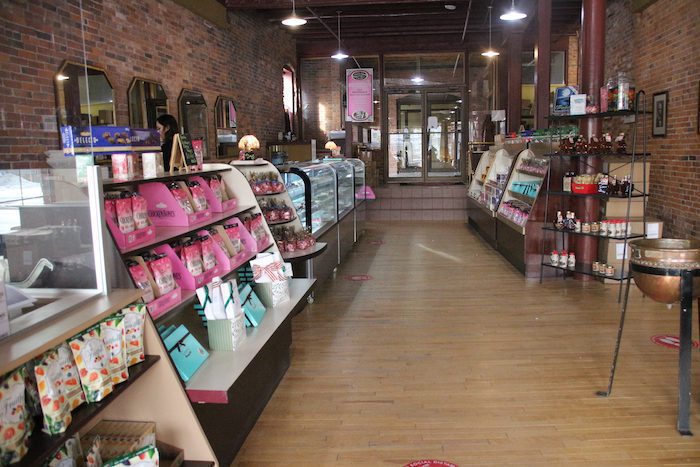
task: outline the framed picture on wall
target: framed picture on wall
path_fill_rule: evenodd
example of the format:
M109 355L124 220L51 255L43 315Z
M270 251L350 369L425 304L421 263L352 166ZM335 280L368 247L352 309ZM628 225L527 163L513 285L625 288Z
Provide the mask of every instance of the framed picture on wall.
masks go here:
M667 117L668 91L653 94L653 99L652 103L653 107L652 116L652 136L657 137L661 137L666 136Z

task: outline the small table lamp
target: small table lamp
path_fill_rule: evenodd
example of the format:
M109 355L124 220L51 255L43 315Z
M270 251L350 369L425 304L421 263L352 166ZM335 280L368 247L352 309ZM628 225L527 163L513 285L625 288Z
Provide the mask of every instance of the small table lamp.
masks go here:
M239 154L239 160L255 160L256 156L255 155L254 150L260 148L260 144L258 139L253 135L245 135L239 140L238 146L241 150Z
M325 144L324 148L330 150L333 156L336 156L339 152L339 148L336 143L333 142L333 141L329 141Z

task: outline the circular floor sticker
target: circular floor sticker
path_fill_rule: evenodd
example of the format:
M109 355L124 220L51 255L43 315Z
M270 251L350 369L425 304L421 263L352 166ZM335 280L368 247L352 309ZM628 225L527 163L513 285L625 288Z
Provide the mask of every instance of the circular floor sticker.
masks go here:
M344 279L351 281L368 281L373 279L372 276L368 275L348 275L343 277L346 278Z
M651 337L651 341L656 344L669 348L675 349L679 349L680 345L680 341L677 336L669 335L655 335ZM700 342L694 340L692 343L693 348L700 348Z
M405 465L404 467L458 467L457 464L452 463L447 461L435 460L418 460L420 461L415 461Z

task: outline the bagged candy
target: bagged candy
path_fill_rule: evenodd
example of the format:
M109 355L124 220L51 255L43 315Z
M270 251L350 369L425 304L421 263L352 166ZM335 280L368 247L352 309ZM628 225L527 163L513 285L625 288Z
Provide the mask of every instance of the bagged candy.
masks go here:
M206 210L208 206L205 193L203 189L197 181L188 181L187 186L189 187L192 198L194 211L196 212Z
M189 239L184 245L182 249L181 256L183 263L187 269L193 276L197 276L203 274L202 252L199 243Z
M115 208L117 215L117 219L119 228L122 233L128 233L133 232L135 228L131 200L128 193L124 192L115 202Z
M223 239L215 229L212 228L208 229L208 230L210 238L212 238L215 243L217 244L227 257L231 257L228 249Z
M100 450L100 440L97 436L93 441L86 453L85 460L85 467L101 467L104 465L102 461Z
M109 355L108 367L113 385L121 383L128 379L127 358L126 352L125 337L124 317L119 315L114 315L100 323L100 332L101 336Z
M104 203L105 215L109 217L116 223L118 223L117 215L116 210L116 200L118 195L114 193L106 193Z
M188 198L188 196L184 189L177 182L173 182L169 185L169 189L175 199L186 214L191 214L195 212Z
M232 223L230 224L224 225L225 232L226 232L233 246L234 252L234 256L241 252L243 250L243 246L240 235L240 227L238 223Z
M129 466L148 467L159 467L159 453L156 447L151 445L142 448L138 450L120 457L108 461L103 464L103 467L125 467Z
M46 465L48 467L75 467L82 457L82 453L79 439L77 435L66 440L65 444L59 448L51 458Z
M27 453L31 429L31 417L26 407L25 400L25 367L20 367L7 375L0 383L0 465L7 465L18 462Z
M108 365L109 357L108 352L100 335L100 326L96 325L88 329L70 340L69 344L79 371L80 378L86 397L87 402L98 402L111 393L113 389L113 385L110 376Z
M164 295L173 290L176 286L173 276L172 269L172 265L170 259L164 254L162 255L157 255L153 260L148 263L150 269L160 296Z
M63 395L67 398L71 410L75 409L86 401L85 394L81 385L78 370L72 352L66 342L56 347L57 357L64 376L63 383Z
M222 202L224 198L223 197L222 187L221 182L217 176L213 176L208 178L208 183L210 188L219 202Z
M146 271L142 265L135 261L127 261L126 265L127 265L130 274L136 286L142 290L142 297L145 303L149 303L154 300L154 292Z
M121 310L120 313L124 318L123 322L125 334L125 344L127 365L131 366L145 360L143 336L144 332L146 308L145 304L135 304Z
M34 370L36 377L42 408L44 425L43 429L47 434L53 435L63 433L71 423L72 419L70 403L64 392L65 387L64 382L65 377L58 357L58 353L55 348L44 353L41 358L36 364Z
M136 229L141 229L145 228L149 226L149 222L147 206L147 202L145 198L140 194L135 192L131 196L132 209L134 224Z
M41 402L34 370L35 366L34 360L30 360L24 363L25 370L24 375L25 377L26 403L29 413L32 417L41 416L42 413Z
M207 235L203 235L205 236L200 237L200 244L202 255L203 266L205 271L209 271L217 266L217 263L213 245L214 241Z

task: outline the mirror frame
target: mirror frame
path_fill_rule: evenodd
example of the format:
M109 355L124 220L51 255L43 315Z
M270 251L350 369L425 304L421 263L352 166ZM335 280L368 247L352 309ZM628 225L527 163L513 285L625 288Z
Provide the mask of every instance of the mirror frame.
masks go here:
M129 126L133 128L155 128L155 122L154 120L152 127L147 120L143 126L137 126L132 117L132 101L131 96L132 90L136 87L139 82L153 84L158 86L162 89L165 96L165 113L169 113L169 99L162 83L155 81L139 77L134 77L129 85L127 89L127 102L129 121ZM160 115L157 110L161 106L156 103L156 118ZM147 102L141 104L147 109Z
M228 96L218 95L215 104L216 156L218 158L230 157L224 152L224 147L234 145L233 153L237 153L237 144L238 140L237 135L238 121L236 116L235 127L229 127L224 125L225 121L226 110L225 106L230 102L232 104L237 116L237 111L234 99ZM233 134L234 136L233 141L219 142L220 130L224 130L221 134Z
M54 75L54 86L56 105L56 113L57 123L59 130L59 139L60 137L60 127L64 125L82 126L79 121L77 125L68 120L68 111L66 104L65 93L63 89L59 89L59 83L63 81L58 78L62 75L67 66L74 66L80 68L83 73L86 69L98 72L97 74L101 73L105 78L112 91L112 123L106 126L116 126L116 109L117 105L115 88L105 69L98 67L75 62L68 60L64 60ZM60 113L65 111L65 114Z
M178 97L178 122L180 126L180 131L185 133L193 139L198 139L198 137L193 136L188 125L189 122L185 118L185 108L184 99L187 93L197 94L201 99L201 105L203 105L205 109L205 115L204 122L205 126L204 131L204 139L203 143L204 159L207 159L209 155L209 140L210 142L209 133L209 117L207 112L208 106L203 92L195 89L183 88Z

